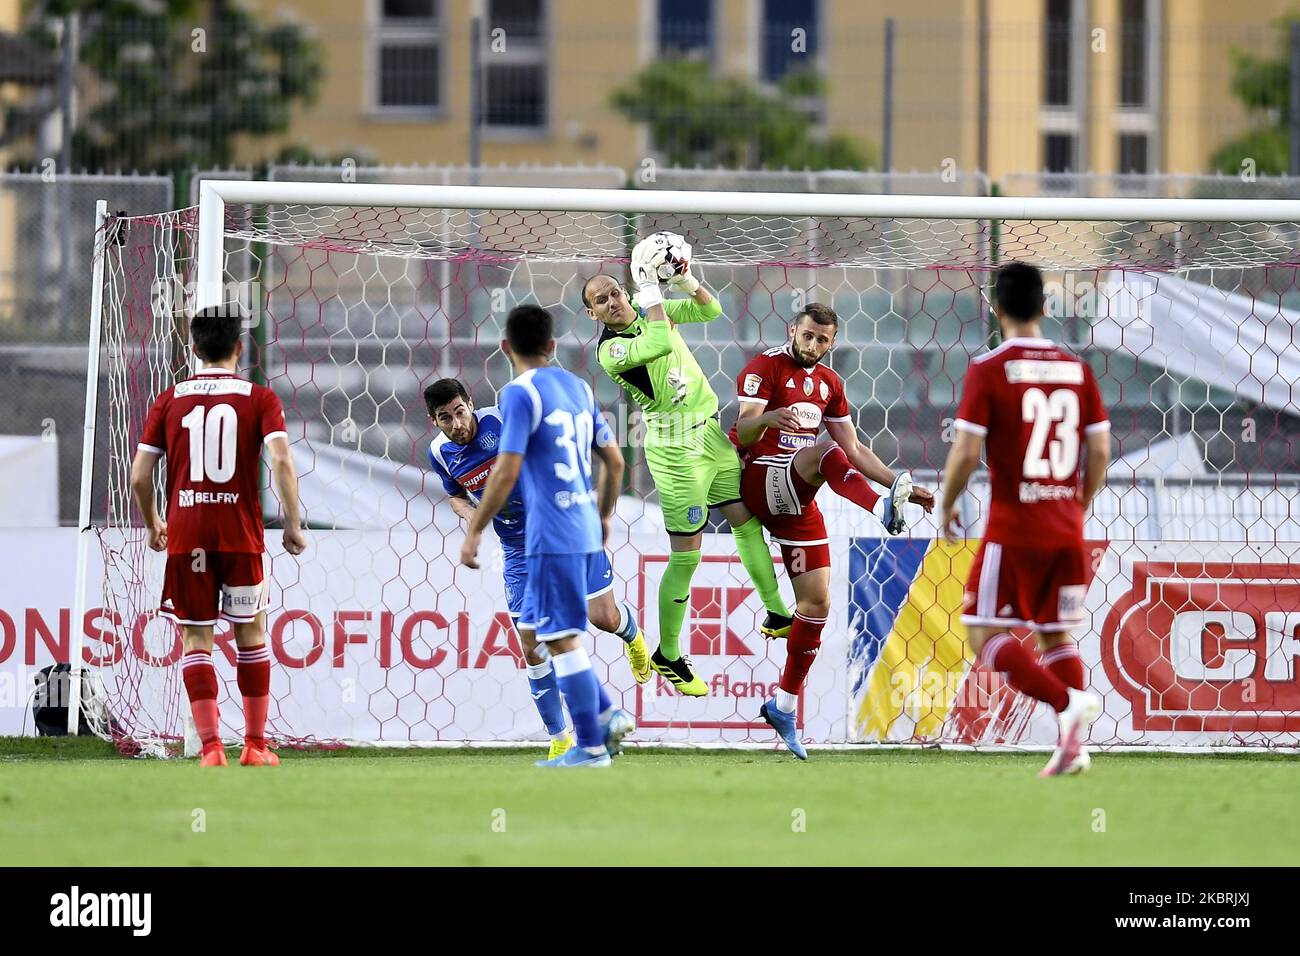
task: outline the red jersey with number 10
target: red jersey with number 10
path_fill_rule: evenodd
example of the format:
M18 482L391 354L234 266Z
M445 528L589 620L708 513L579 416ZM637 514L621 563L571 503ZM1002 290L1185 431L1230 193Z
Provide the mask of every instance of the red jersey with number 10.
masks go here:
M1093 372L1085 362L1045 338L1011 338L993 350L972 360L967 372L955 427L985 437L992 498L983 540L1029 548L1052 548L1080 545L1083 533L1083 511L1080 496L1080 467L1087 435L1110 427Z
M740 445L734 424L730 436L744 461L763 456L793 454L802 448L815 445L824 421L851 421L851 411L846 400L843 381L837 373L821 364L806 368L794 360L787 346L771 348L751 359L737 378L738 401L743 404L760 404L767 409L790 408L799 420L801 428L791 431L768 427L753 445L746 447Z
M197 550L260 554L264 549L264 532L260 500L260 458L262 446L273 437L287 437L282 403L270 389L239 378L226 369L203 369L193 377L159 394L147 418L138 447L167 457L167 498L168 554L182 554Z

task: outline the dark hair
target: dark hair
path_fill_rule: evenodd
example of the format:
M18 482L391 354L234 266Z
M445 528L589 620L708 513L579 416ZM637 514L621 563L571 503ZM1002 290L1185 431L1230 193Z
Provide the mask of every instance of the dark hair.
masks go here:
M824 304L814 302L808 304L795 315L794 322L796 326L805 315L818 324L824 326L829 325L838 330L839 318L834 309Z
M509 313L506 324L506 337L513 352L521 356L544 356L547 352L547 346L553 338L553 319L548 311L534 304L518 305Z
M236 305L218 305L203 309L193 316L190 323L190 332L192 347L198 358L206 362L219 362L230 358L234 353L242 332L243 323L246 316L242 308Z
M602 277L609 278L618 284L618 280L604 273L598 273L587 278L582 285L581 294L582 301L585 308L591 308L591 303L588 297L588 289L590 282Z
M1042 316L1044 305L1043 281L1039 269L1027 263L1017 261L1008 263L999 268L996 277L996 299L998 311L1011 320L1022 322L1029 322Z
M465 387L459 380L452 378L443 378L427 386L423 393L427 409L431 419L435 414L436 410L460 398L469 403L470 397Z

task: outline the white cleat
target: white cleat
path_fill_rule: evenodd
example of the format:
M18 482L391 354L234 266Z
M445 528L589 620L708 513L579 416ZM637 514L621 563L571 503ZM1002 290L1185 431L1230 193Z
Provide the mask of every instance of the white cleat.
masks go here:
M1060 775L1077 775L1087 772L1090 768L1091 764L1091 760L1089 752L1086 748L1080 748L1079 753L1073 763L1063 769Z
M906 528L906 524L902 509L904 504L908 502L913 490L913 480L910 472L902 471L897 474L884 503L881 519L889 534L894 535L902 533Z
M1060 738L1057 748L1039 776L1046 777L1081 772L1091 765L1084 746L1089 727L1100 716L1102 705L1100 698L1093 693L1069 688L1069 706L1059 714ZM1080 758L1086 758L1080 767Z

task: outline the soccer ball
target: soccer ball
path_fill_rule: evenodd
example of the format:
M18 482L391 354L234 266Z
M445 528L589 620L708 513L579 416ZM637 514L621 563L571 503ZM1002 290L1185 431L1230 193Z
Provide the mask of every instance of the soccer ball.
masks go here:
M691 247L681 235L665 231L656 233L651 237L657 247L653 260L656 264L656 274L661 282L667 281L686 272L688 268L692 252Z

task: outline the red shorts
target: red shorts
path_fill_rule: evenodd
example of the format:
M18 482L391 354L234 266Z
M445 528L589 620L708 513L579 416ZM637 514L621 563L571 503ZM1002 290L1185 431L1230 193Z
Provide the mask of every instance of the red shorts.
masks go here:
M269 590L266 584L262 553L205 552L200 558L186 553L168 555L163 584L160 614L184 625L215 625L220 617L236 623L250 623L269 606Z
M746 462L741 473L741 499L769 533L772 542L780 546L788 574L793 578L808 571L830 567L829 541L823 516L815 501L818 488L808 484L793 467L793 454L760 457Z
M1023 626L1042 631L1069 631L1084 619L1084 601L1089 577L1084 545L1054 549L1038 549L1005 545L987 541L982 543L976 554L965 589L962 619L963 624L982 626Z

